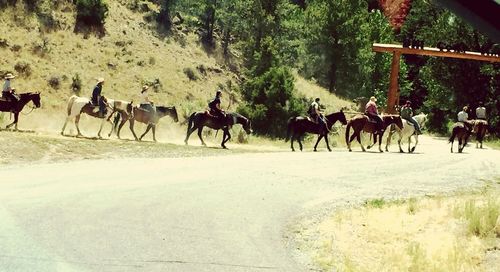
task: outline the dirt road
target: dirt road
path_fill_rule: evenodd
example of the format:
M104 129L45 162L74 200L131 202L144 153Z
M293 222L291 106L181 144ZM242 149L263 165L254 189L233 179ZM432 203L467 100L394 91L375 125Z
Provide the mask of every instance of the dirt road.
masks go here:
M0 271L305 271L309 269L295 255L295 249L290 242L287 231L303 216L312 216L332 207L361 202L370 198L396 198L429 193L446 192L482 184L481 180L500 176L500 152L491 150L477 150L471 146L465 149L465 154L451 154L445 141L422 137L417 154L347 152L343 149L336 149L332 152L276 153L241 154L212 157L101 160L25 166L1 166L0 171Z

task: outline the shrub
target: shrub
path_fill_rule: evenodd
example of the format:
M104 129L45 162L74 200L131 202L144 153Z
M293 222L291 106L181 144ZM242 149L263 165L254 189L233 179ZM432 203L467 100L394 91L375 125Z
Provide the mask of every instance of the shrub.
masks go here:
M192 68L188 67L187 67L183 69L184 74L191 80L194 81L199 79L198 75L196 73Z
M245 82L242 86L242 92L245 103L238 108L241 113L252 120L252 125L256 133L276 137L284 137L286 134L287 122L290 117L302 114L306 111L307 104L304 98L301 98L296 95L294 85L294 76L288 68L284 67L273 67L263 74Z
M23 46L19 45L16 44L14 45L10 48L11 50L12 51L17 53L21 51L22 47Z
M28 11L33 12L37 10L37 8L41 1L39 0L24 0L25 6Z
M81 90L82 84L79 74L76 74L73 78L72 76L72 81L71 88L74 93L78 95L79 95Z
M43 57L51 51L50 45L49 41L47 37L45 37L40 41L42 42L37 42L33 44L32 51L35 54L41 57Z
M0 0L0 8L4 8L8 6L14 6L17 2L17 0Z
M60 87L60 78L57 76L53 76L49 78L48 82L49 86L50 86L54 89L59 89Z
M31 75L32 71L30 64L27 62L21 61L17 63L16 63L14 67L14 68L17 72L18 73L25 76L29 77Z
M82 23L88 26L95 26L100 27L104 26L106 18L108 14L108 7L107 3L103 0L76 0L77 17L76 15L77 22Z

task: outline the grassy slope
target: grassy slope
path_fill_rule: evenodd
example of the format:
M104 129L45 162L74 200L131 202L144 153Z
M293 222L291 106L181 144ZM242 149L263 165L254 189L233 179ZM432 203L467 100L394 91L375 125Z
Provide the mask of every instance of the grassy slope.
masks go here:
M53 13L62 26L60 30L49 32L40 32L40 24L35 15L25 12L22 4L0 11L0 38L8 39L9 47L0 48L0 71L12 71L19 76L12 84L20 92L37 90L42 92L43 107L29 116L21 116L20 128L42 130L48 132L59 131L65 117L65 109L68 97L74 93L71 89L72 77L78 73L82 81L81 96L90 96L96 78L101 76L107 79L102 93L114 99L137 100L139 91L143 82L151 82L158 78L163 87L157 92L151 92L150 97L156 104L176 105L181 119L192 111L203 109L219 85L224 85L227 92L238 93L228 89L227 81L232 81L233 89L238 83L238 75L226 70L224 65L219 64L215 55L207 53L199 43L196 35L190 32L186 35L178 33L171 37L162 37L151 24L146 23L143 18L146 13L134 12L118 1L108 1L110 7L106 25L106 35L101 39L93 35L87 36L73 33L75 12L71 5L62 6ZM297 90L303 95L310 98L320 96L327 107L327 111L334 111L350 103L336 97L316 85L297 76ZM14 66L21 62L28 62L33 72L28 76L20 74L14 70ZM48 42L48 52L43 56L33 53L33 47L41 44L44 39ZM201 77L197 80L191 82L182 71L186 68L192 68ZM49 86L48 81L53 76L61 78L61 87L56 90ZM82 126L98 127L95 120L83 117ZM204 77L195 68L200 65L211 70ZM4 125L9 121L6 114L0 115L0 125ZM22 49L15 53L11 48L18 44ZM228 95L226 95L223 107L228 108ZM184 133L184 127L178 127L178 133ZM234 110L237 105L232 105L229 109ZM110 62L115 67L109 67Z

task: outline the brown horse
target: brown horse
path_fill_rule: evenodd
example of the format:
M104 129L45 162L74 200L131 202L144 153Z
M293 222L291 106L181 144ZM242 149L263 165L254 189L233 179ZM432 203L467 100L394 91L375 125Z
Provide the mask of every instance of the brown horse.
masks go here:
M403 129L403 123L401 117L398 115L385 115L381 116L383 121L382 135L374 134L376 130L376 123L369 121L369 118L365 115L358 114L349 121L347 125L345 137L347 146L349 151L351 152L351 142L356 138L361 147L363 152L367 151L366 150L361 142L361 132L363 131L369 133L373 135L373 144L367 147L369 150L377 141L377 135L378 137L379 147L379 151L383 152L381 145L383 133L390 124L395 124L399 129ZM353 135L350 136L350 130L351 126L353 129Z
M217 130L222 129L224 134L222 140L221 145L224 149L228 148L224 145L231 137L229 130L231 126L237 124L241 124L243 128L247 134L252 134L251 125L251 121L247 118L240 114L236 113L227 113L225 118L217 118L210 115L205 112L195 112L189 117L188 122L187 135L186 133L185 143L187 146L190 135L196 130L198 130L198 135L201 142L203 146L207 146L202 137L202 131L204 126Z
M26 93L19 94L19 101L16 102L12 101L7 101L1 98L0 99L0 112L12 112L14 115L14 121L6 127L7 129L14 125L17 131L18 120L19 114L23 109L28 102L32 101L37 109L41 106L41 99L40 92L30 92Z
M453 153L453 147L454 139L457 138L459 143L458 144L458 150L461 154L463 150L466 145L472 129L472 123L468 122L466 123L457 123L453 126L452 130L452 134L450 138L449 137L449 141L451 144L451 153Z
M320 127L320 125L313 122L308 119L309 118L298 116L300 117L293 117L288 120L287 134L286 141L291 140L291 147L292 151L295 151L293 144L294 140L297 139L301 151L303 150L303 146L301 140L305 133L311 133L319 135L316 143L314 147L314 151L317 151L318 144L323 137L327 145L328 150L331 151L328 140L328 131L325 129ZM327 115L325 117L328 129L330 129L336 121L340 121L344 125L348 124L345 115L342 110L341 111Z
M175 107L156 106L156 113L155 117L151 112L136 106L133 110L132 114L124 114L122 113L116 117L114 121L115 127L118 126L117 132L117 136L120 140L120 131L123 126L127 120L129 121L130 129L136 141L141 141L146 134L152 129L153 135L153 141L157 142L155 135L156 125L160 119L166 116L170 116L175 122L179 121L177 112ZM135 121L146 124L148 125L144 133L138 138L134 130ZM122 120L119 125L117 125L121 116Z
M473 132L476 136L476 148L483 148L483 141L485 136L487 132L488 127L488 123L486 120L482 120L476 119L478 120L472 120L469 122L473 123Z

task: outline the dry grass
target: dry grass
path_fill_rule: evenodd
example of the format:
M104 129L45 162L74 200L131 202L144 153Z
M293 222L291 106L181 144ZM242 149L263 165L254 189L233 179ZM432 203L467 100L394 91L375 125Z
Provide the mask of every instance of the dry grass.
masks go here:
M496 184L487 190L479 193L460 194L453 196L412 199L405 201L388 202L382 199L369 200L364 207L337 212L313 228L303 232L304 236L319 238L308 241L303 247L317 249L311 252L314 263L323 271L497 271L500 258L500 219L499 215L500 195L500 185Z

